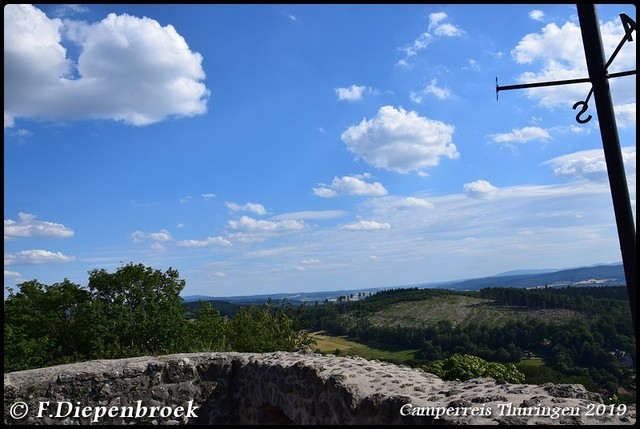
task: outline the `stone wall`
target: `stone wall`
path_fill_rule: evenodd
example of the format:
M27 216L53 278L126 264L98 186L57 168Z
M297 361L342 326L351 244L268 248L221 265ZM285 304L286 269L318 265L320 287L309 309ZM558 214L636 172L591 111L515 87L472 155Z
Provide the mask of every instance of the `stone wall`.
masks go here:
M465 381L446 381L417 369L354 357L339 357L308 353L201 353L93 361L4 374L4 424L369 424L635 424L635 408L604 405L599 395L586 391L582 385L519 385L484 378Z

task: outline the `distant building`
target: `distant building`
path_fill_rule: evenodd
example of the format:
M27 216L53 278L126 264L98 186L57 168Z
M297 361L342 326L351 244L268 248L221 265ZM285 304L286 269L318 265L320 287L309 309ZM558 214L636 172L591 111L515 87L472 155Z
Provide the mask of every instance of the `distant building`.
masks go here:
M616 351L612 352L611 353L617 358L619 367L621 368L630 369L634 368L634 364L633 359L630 352L618 350L616 348Z

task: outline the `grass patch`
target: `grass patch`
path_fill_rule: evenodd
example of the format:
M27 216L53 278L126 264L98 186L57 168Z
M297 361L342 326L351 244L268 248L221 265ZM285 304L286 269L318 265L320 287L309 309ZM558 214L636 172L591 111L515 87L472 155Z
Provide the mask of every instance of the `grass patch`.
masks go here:
M515 365L518 370L525 374L525 383L530 384L542 384L550 382L555 382L564 377L560 373L547 366L540 357L535 356L533 357L524 359L517 363Z
M323 331L311 332L310 336L316 340L316 344L313 348L323 354L333 354L339 356L356 355L369 360L382 360L397 363L404 363L414 358L414 354L418 349L402 349L377 343L363 343L352 340L345 336L332 336Z

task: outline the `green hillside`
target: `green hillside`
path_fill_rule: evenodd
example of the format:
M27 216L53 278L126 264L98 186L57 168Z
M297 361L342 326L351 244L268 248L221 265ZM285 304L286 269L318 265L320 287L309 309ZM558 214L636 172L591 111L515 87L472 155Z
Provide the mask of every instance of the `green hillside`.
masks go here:
M562 323L573 317L583 318L582 314L572 310L564 309L529 309L523 306L513 306L501 305L494 300L451 294L453 295L438 296L422 301L401 302L389 306L368 316L370 323L375 326L399 326L409 328L423 327L436 324L442 321L448 321L455 327L459 325L502 326L510 320L523 320L531 318Z
M474 355L487 361L520 365L534 382L579 383L593 391L606 390L615 398L620 388L634 390L636 349L635 338L625 286L576 287L528 289L516 288L486 288L479 291L460 292L451 290L407 288L381 291L362 300L345 299L308 307L301 315L308 329L323 332L323 342L331 341L329 336L396 353L400 351L413 352L413 359L406 359L410 355L405 352L403 361L410 365L421 366L457 355Z

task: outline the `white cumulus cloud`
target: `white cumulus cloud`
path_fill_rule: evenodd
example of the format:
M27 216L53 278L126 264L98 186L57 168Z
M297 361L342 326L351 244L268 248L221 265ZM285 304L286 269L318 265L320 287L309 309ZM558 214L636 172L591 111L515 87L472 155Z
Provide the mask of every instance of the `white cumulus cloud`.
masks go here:
M533 10L529 13L529 17L533 20L540 21L542 21L545 15L543 11L539 10Z
M333 197L345 195L370 196L382 196L387 194L386 188L379 182L370 183L364 180L371 177L369 173L368 174L360 175L345 176L340 178L336 177L333 180L330 186L323 186L313 189L315 195L322 197Z
M36 216L31 214L21 212L18 215L18 221L7 219L4 220L4 240L32 237L55 238L66 238L74 236L74 231L70 228L58 223L36 220Z
M367 90L367 86L359 86L354 84L347 88L336 88L334 89L338 96L338 100L351 101L356 101L362 99L364 91Z
M425 208L430 209L435 205L431 202L423 198L407 197L397 200L395 203L395 207L400 208Z
M483 199L489 199L495 197L498 191L498 188L494 186L489 182L485 180L478 180L473 182L467 183L462 186L467 196L472 198Z
M192 52L183 37L170 24L164 27L151 18L110 14L100 22L90 23L48 17L38 8L25 4L15 5L9 4L4 7L4 59L5 63L4 86L4 127L13 127L18 117L57 121L66 121L90 119L110 119L138 126L152 124L173 116L192 116L205 113L209 92L204 83L205 74L202 68L202 55ZM67 48L62 43L73 43L80 48L77 60L67 57Z
M65 255L60 252L53 252L46 250L36 249L34 250L25 250L12 254L5 253L4 258L4 264L7 265L30 264L39 264L57 262L70 262L75 259L74 257Z
M341 136L342 140L354 155L375 167L402 173L408 173L414 170L419 172L426 168L438 165L441 157L455 159L460 155L452 141L454 126L435 120L420 116L415 111L408 112L401 108L396 109L392 106L382 106L375 117L368 120L364 118L360 124L350 126Z
M566 22L563 24L549 23L542 28L540 32L525 35L511 52L511 56L517 63L530 65L532 69L521 74L516 80L520 83L547 82L588 77L581 31L578 22ZM526 89L528 97L537 101L540 106L551 108L558 106L572 106L575 101L584 100L590 88L589 83L582 84L532 88ZM636 78L624 78L610 79L612 98L621 104L635 102L636 86ZM601 33L604 51L609 56L616 48L625 33L619 19L601 24ZM636 62L636 50L634 46L623 46L608 70L610 72L635 70Z

